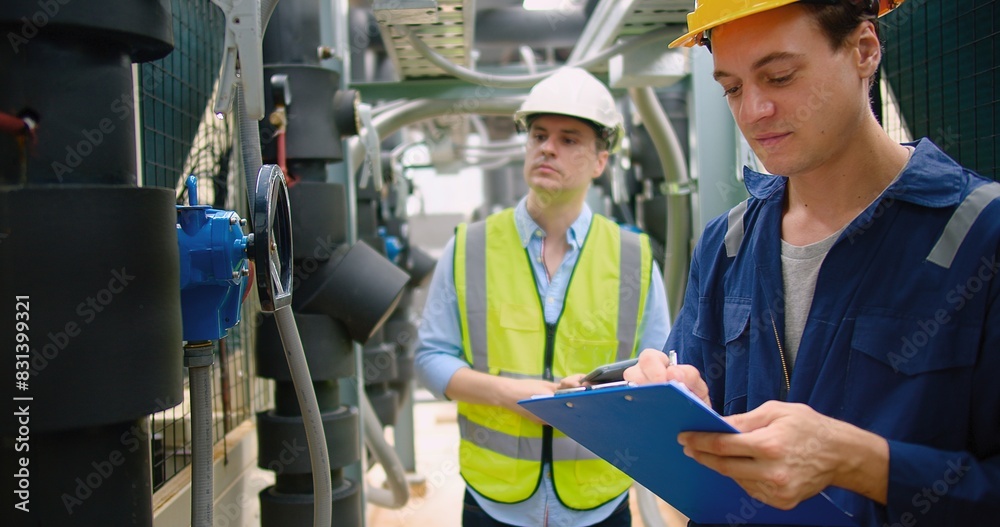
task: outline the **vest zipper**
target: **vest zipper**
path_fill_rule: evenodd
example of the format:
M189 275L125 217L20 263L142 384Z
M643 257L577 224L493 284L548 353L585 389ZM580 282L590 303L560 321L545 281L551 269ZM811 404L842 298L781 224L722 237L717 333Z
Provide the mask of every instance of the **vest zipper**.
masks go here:
M543 379L553 382L554 378L552 371L552 367L554 359L554 342L556 334L556 325L552 324L545 324L546 328L545 343L544 360Z
M779 351L785 383L786 391L786 399L788 394L790 391L790 378L786 360L784 350L780 339L775 320L772 313L771 318L772 326Z
M554 343L556 332L556 325L552 324L545 324L546 328L545 337L544 365L543 374L543 378L549 381L553 381L552 365L554 360ZM543 466L547 464L551 465L552 459L552 446L553 432L552 427L548 425L543 425L543 441L542 462Z

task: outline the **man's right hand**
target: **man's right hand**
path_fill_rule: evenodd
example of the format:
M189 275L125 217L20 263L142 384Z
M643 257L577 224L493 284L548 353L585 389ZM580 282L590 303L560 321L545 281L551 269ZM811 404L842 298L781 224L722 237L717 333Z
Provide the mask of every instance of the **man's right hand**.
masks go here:
M553 395L560 386L556 383L542 380L530 379L497 378L505 382L501 392L506 395L503 406L538 424L547 424L536 416L519 405L517 401L530 398L534 395Z
M535 379L516 379L491 375L468 368L459 368L451 378L444 393L449 399L479 404L498 406L517 413L527 419L540 424L546 424L533 414L522 408L516 401L530 398L534 395L550 395L554 394L559 385L553 382Z
M625 370L623 379L640 385L658 383L663 383L673 380L683 383L686 387L707 404L711 405L707 386L700 373L694 366L686 365L671 365L669 357L660 350L652 349L645 349L641 353L637 364Z

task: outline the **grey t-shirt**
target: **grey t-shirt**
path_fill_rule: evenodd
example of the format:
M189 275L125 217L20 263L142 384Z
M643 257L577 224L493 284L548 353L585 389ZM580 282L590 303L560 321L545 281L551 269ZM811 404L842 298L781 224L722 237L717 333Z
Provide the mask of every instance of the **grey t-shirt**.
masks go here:
M827 254L846 226L825 239L805 246L796 246L782 240L781 247L782 275L785 295L784 346L790 368L794 365L807 318L810 310L821 265Z
M796 246L781 240L781 250L782 272L785 300L784 346L790 369L794 366L804 330L814 296L817 279L823 261L831 248L849 223L825 239L805 246ZM902 173L902 169L889 185L897 181ZM914 150L913 146L906 146L912 156ZM881 198L884 191L873 202Z

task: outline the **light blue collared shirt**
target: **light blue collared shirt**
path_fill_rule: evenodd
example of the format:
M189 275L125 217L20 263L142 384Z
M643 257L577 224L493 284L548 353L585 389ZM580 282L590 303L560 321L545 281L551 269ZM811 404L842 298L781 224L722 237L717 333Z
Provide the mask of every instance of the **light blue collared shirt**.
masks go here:
M471 366L464 358L460 318L453 278L454 264L454 237L445 247L436 267L424 308L419 334L420 343L415 358L416 373L420 382L437 397L443 399L446 387L457 370ZM593 213L585 203L580 215L567 231L567 241L570 247L554 276L550 280L542 260L542 241L546 234L527 213L526 199L522 198L515 210L515 222L522 243L528 251L540 297L543 301L545 322L551 324L556 322L562 310L569 281L588 233ZM595 509L579 511L566 508L557 498L551 478L551 467L547 464L543 469L543 482L532 496L523 502L512 504L496 503L469 489L474 498L489 515L500 522L527 527L542 526L567 527L599 523L608 517L624 498L625 494ZM647 348L662 349L671 328L662 277L657 265L654 261L646 306L640 325L640 350Z

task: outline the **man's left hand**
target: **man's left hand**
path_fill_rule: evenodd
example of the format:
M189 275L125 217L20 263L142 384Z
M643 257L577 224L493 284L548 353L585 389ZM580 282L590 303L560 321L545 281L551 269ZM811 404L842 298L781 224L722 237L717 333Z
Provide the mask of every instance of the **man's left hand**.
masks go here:
M754 498L774 507L786 510L817 494L828 486L833 485L853 490L884 504L888 478L888 446L884 439L848 424L823 415L803 404L770 401L749 412L724 418L742 434L687 432L679 434L678 440L684 447L685 454L724 475L731 477Z

